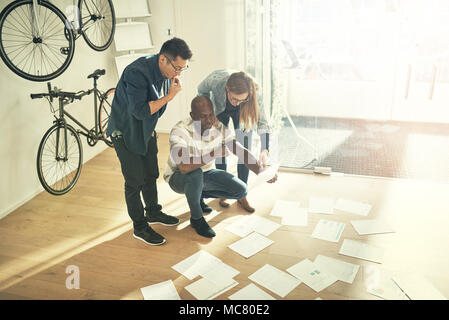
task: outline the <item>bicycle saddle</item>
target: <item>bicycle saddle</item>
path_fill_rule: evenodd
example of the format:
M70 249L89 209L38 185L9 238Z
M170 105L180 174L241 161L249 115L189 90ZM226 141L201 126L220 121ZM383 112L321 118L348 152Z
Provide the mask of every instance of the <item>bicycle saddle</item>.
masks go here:
M98 79L100 76L105 75L105 69L98 69L96 70L86 78L90 79L88 78L93 78Z

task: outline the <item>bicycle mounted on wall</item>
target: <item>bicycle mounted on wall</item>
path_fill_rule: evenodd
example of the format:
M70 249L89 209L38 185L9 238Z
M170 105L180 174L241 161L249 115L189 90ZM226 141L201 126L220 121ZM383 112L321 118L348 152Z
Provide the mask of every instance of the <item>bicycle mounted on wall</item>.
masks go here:
M50 82L47 83L48 93L31 94L31 99L45 98L49 101L51 109L55 118L54 125L50 127L44 135L39 146L37 156L37 171L40 182L46 191L54 195L62 195L70 191L76 183L80 175L83 162L83 151L80 138L80 134L86 137L89 146L94 146L100 140L106 143L109 147L113 147L112 141L106 137L105 133L109 119L111 110L111 106L116 88L112 88L103 93L97 87L97 81L99 77L105 74L105 69L95 71L87 77L93 79L93 88L76 92L64 92L57 88L52 89ZM85 96L94 93L94 118L95 124L94 128L90 130L64 109L65 106L72 103L76 100L80 100ZM65 115L82 129L76 130L66 121ZM59 108L55 110L52 104L54 98L58 98ZM100 101L100 106L98 110L98 101Z
M115 30L115 15L112 0L79 0L74 13L73 21L69 20L57 7L46 0L16 0L4 8L0 15L0 56L9 69L21 77L33 81L47 81L55 78L62 74L69 66L73 58L75 47L75 40L82 35L87 44L95 51L105 51L112 42Z

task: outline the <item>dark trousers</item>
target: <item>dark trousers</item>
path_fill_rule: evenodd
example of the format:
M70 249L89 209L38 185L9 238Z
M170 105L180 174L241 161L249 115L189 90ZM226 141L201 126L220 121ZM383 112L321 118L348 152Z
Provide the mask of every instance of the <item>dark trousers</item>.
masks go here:
M149 141L146 154L144 156L129 151L125 145L123 137L120 136L112 138L115 150L121 164L121 168L125 181L124 190L125 188L125 197L129 216L133 222L134 229L141 230L147 226L147 221L145 217L144 210L140 194L142 194L145 204L145 209L151 212L160 211L161 207L158 203L158 197L156 180L159 176L158 162L157 155L158 151L156 133Z
M218 120L224 124L227 128L231 118L232 118L235 131L236 135L236 140L246 148L246 149L251 150L252 142L252 130L248 131L244 131L239 128L239 124L240 112L236 112L230 115L223 112L217 115ZM237 167L237 173L239 179L246 183L248 182L249 170L243 163L239 160ZM215 162L216 168L222 170L227 171L227 163L226 158L218 158Z

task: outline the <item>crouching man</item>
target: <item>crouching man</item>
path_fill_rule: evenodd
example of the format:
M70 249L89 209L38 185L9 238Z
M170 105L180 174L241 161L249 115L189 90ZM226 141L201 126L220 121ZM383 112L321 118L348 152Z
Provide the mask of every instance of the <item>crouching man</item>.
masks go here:
M190 117L177 123L170 133L170 153L164 174L164 178L175 192L186 195L191 215L190 221L191 225L199 235L210 238L214 237L216 234L203 217L203 212L212 212L211 208L204 203L204 198L211 198L242 199L247 195L247 184L226 171L215 168L215 160L226 157L232 153L238 157L240 162L245 164L247 168L256 174L260 172L260 167L254 155L235 140L233 133L220 122L216 118L211 100L205 96L198 96L192 99ZM268 182L272 183L277 180L277 176Z

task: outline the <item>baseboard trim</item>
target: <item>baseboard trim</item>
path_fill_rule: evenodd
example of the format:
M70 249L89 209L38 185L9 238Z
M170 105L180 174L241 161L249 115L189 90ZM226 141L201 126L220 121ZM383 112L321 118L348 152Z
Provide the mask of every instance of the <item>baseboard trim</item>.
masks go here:
M38 190L31 193L23 199L16 203L12 205L8 208L0 212L0 219L2 219L17 209L24 204L32 199L36 196L43 191L45 190L40 185L39 190Z

